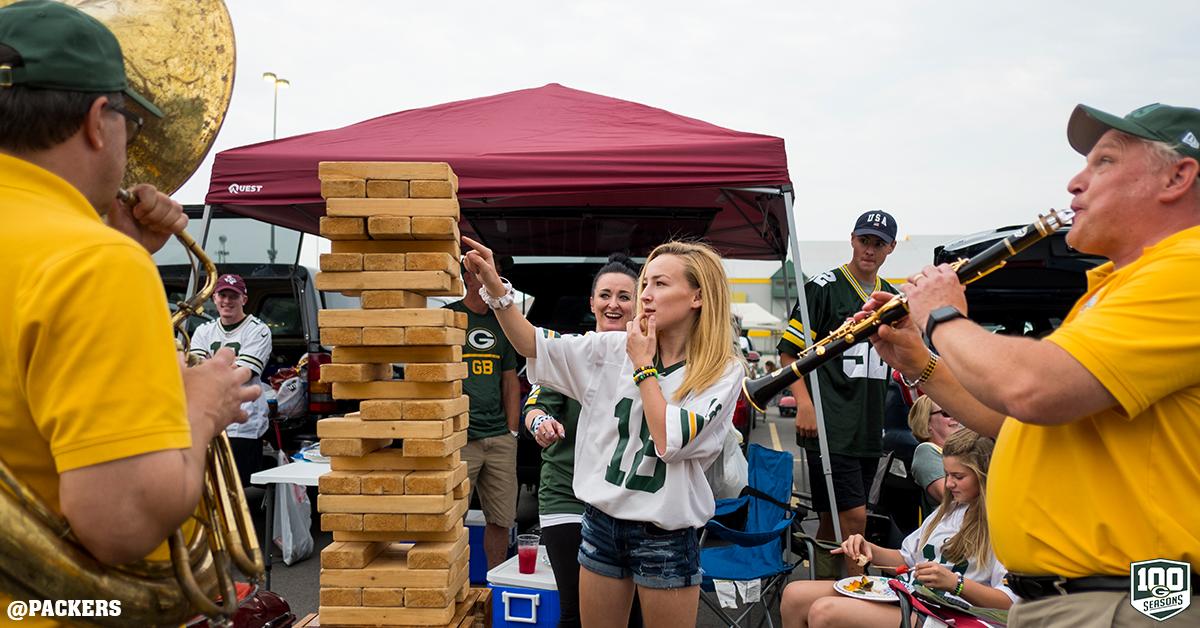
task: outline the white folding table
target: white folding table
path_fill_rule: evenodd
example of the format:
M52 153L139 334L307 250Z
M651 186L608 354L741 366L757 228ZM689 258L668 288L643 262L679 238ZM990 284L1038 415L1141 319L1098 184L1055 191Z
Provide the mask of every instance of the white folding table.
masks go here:
M273 544L275 498L276 484L296 484L304 486L318 486L319 477L330 471L330 465L326 463L303 461L296 461L254 473L250 478L252 484L266 486L266 515L261 549L263 553L265 573L265 588L270 591L272 562L270 550Z

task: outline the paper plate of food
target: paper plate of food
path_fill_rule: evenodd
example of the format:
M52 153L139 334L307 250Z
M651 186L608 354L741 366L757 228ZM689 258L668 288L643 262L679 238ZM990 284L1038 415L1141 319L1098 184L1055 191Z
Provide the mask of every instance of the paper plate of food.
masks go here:
M888 586L888 578L877 576L862 576L860 577L847 577L835 583L834 587L837 592L850 597L864 600L886 602L898 600L898 595Z

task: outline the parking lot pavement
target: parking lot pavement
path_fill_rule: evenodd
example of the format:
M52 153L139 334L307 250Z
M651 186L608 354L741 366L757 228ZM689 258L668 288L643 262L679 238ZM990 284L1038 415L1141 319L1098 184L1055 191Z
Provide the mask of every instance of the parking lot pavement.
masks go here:
M276 550L272 574L272 589L286 599L298 618L317 611L319 594L320 551L332 541L332 534L319 531L319 515L314 512L313 519L314 553L310 558L290 566L283 565ZM803 452L796 445L793 419L779 417L775 409L771 407L765 420L761 417L751 435L751 442L774 449L790 451L796 456L794 475L796 490L807 491L807 484L804 477ZM522 491L519 507L518 525L529 525L531 520L536 522L536 508L535 497L530 492ZM725 625L717 615L701 603L697 625L704 628L717 628ZM778 626L780 619L777 607L772 610L773 619ZM262 511L258 509L256 525L262 525ZM759 616L756 611L750 624L757 623ZM815 532L815 524L806 524L806 528L811 528L810 533ZM315 505L315 491L310 495Z

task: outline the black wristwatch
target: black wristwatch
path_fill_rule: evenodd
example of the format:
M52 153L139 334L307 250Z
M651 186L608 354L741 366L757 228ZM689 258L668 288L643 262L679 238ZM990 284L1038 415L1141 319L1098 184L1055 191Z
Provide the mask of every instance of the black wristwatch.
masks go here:
M933 346L932 335L937 325L959 318L967 318L964 314L956 308L952 306L944 306L933 310L928 317L925 333L926 342Z

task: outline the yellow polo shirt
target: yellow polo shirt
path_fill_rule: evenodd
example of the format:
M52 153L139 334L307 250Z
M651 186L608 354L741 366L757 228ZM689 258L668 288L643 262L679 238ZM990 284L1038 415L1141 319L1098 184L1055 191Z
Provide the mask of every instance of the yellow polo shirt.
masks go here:
M189 448L192 442L183 389L163 286L149 253L139 244L105 225L87 200L63 178L29 163L0 153L0 458L53 509L59 513L59 473L159 450Z
M1131 562L1161 558L1190 562L1194 571L1200 571L1200 262L1200 226L1179 232L1144 250L1142 257L1118 271L1111 262L1088 272L1088 290L1048 340L1062 347L1090 371L1116 399L1119 405L1064 425L1044 427L1006 420L991 461L987 506L992 540L997 558L1013 572L1078 577L1093 575L1129 575Z

